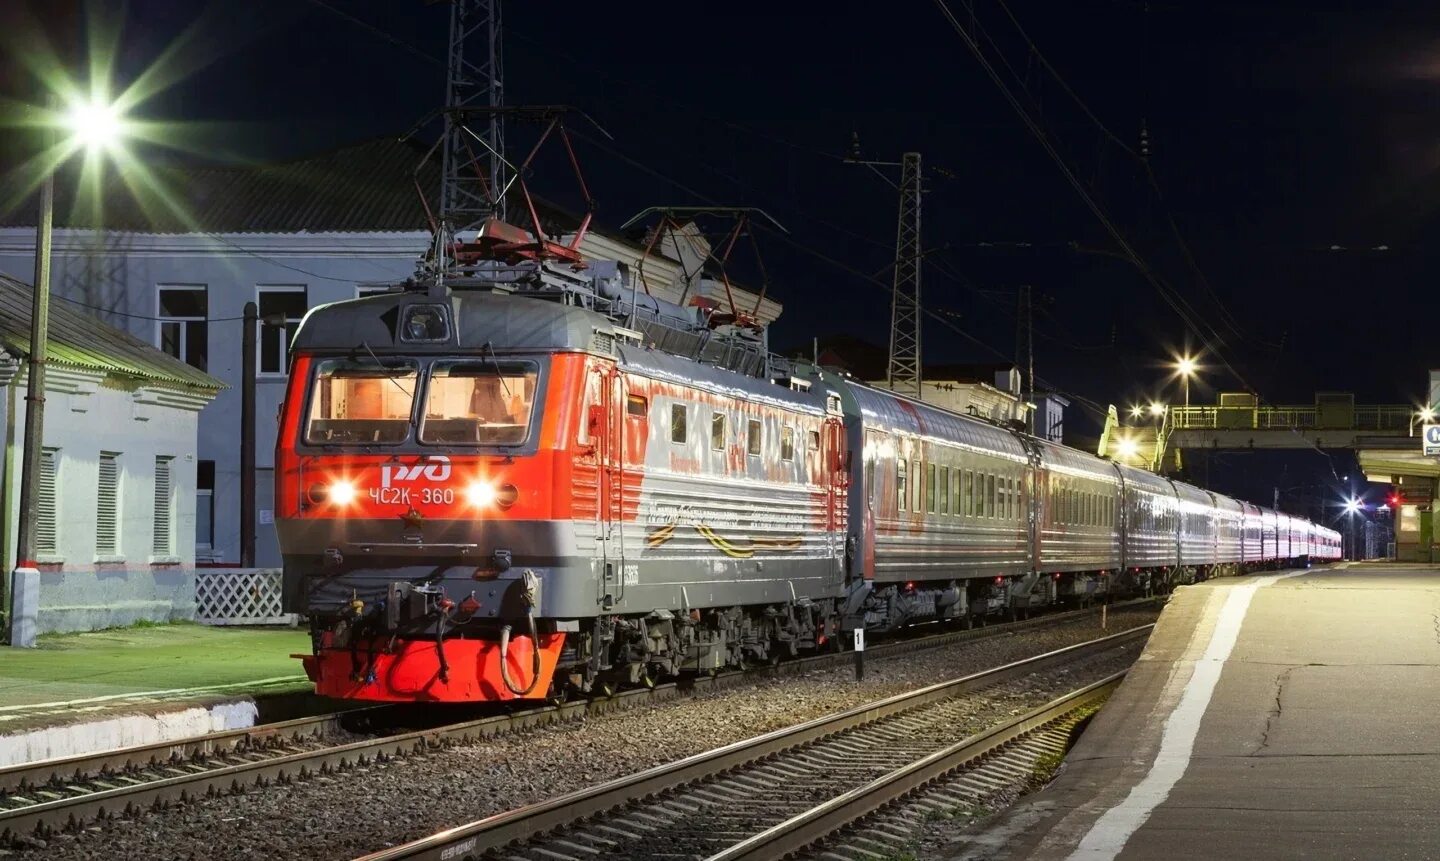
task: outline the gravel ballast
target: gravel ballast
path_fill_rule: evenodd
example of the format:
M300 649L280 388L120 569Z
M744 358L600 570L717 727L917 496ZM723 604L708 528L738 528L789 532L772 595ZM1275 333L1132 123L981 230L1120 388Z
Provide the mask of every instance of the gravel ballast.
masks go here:
M490 815L816 717L1155 621L1159 607L1124 608L1110 613L1106 632L1094 617L1046 628L889 657L868 657L865 682L857 683L849 666L825 668L594 717L581 722L528 731L292 783L196 801L87 828L79 834L58 834L30 849L11 850L14 858L76 859L155 858L186 859L347 859Z

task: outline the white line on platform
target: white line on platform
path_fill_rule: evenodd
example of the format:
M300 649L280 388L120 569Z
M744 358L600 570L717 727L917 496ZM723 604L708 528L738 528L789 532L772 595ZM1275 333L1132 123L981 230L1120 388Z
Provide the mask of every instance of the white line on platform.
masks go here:
M1199 728L1225 664L1234 647L1253 596L1259 589L1284 579L1308 572L1297 571L1262 577L1251 583L1232 587L1221 609L1207 648L1196 666L1182 696L1166 721L1159 749L1149 771L1122 802L1104 813L1095 823L1070 856L1071 861L1110 861L1122 851L1129 839L1164 801L1188 768Z
M239 688L260 687L300 681L306 678L302 675L293 675L203 687L132 692L65 701L0 706L0 712L25 711L59 707L70 707L83 704L114 701L123 699L165 697L175 698L181 696L200 696Z

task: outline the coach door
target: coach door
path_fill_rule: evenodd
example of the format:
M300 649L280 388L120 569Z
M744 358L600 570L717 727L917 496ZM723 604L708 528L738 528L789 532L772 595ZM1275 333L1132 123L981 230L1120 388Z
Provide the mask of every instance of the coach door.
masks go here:
M847 449L839 395L830 394L827 398L827 413L822 434L824 453L822 460L826 498L826 519L827 549L831 558L835 560L834 572L837 585L843 579L845 545L847 533L847 488L849 483Z

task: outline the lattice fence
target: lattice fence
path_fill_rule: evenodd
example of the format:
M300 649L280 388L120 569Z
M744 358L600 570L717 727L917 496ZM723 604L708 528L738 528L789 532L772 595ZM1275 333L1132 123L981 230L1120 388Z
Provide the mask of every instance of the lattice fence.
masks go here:
M196 620L201 623L215 625L294 625L297 620L296 615L282 612L282 572L278 569L209 569L201 568L196 570Z

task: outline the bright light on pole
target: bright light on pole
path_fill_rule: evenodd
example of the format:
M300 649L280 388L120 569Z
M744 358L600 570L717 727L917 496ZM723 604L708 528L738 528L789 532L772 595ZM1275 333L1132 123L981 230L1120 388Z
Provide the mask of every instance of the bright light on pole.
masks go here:
M1354 497L1349 497L1344 504L1344 510L1347 515L1353 515L1364 509L1364 503L1360 500Z
M1190 405L1189 389L1190 379L1196 374L1198 367L1195 358L1191 356L1183 356L1177 361L1176 368L1182 382L1184 405L1187 409Z
M1159 402L1154 402L1150 404L1149 410L1151 415L1155 417L1159 417L1163 415L1165 411L1165 405Z
M124 134L124 118L116 105L86 100L73 103L64 115L63 126L70 131L72 143L89 151L107 150L119 143Z
M1435 417L1435 410L1431 407L1428 406L1420 408L1419 415L1422 421L1426 423L1432 423Z
M1130 412L1132 418L1141 418L1144 414L1144 406L1138 405L1132 405Z
M26 403L19 494L16 567L12 573L12 595L38 593L38 573L36 543L37 497L36 486L43 443L45 368L47 357L48 323L54 200L54 176L58 164L46 171L39 189L39 215L37 222L30 335L27 363ZM55 125L70 131L70 139L63 142L61 152L68 153L84 148L89 156L96 156L117 146L124 133L125 124L119 108L101 101L76 101ZM12 613L9 641L12 646L34 647L36 631L33 618L27 614Z

